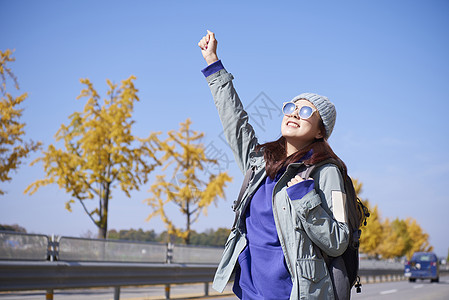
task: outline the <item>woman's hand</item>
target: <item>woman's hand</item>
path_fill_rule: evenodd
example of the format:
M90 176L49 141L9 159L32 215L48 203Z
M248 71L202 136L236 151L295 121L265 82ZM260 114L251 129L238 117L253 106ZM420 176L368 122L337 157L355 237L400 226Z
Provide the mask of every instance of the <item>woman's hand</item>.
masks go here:
M201 49L202 54L208 65L209 65L217 61L218 61L217 50L217 41L215 38L214 33L208 30L207 31L208 33L199 41L198 45Z
M301 176L297 175L295 177L290 180L287 184L287 188L288 187L292 186L300 182L304 181L304 180Z

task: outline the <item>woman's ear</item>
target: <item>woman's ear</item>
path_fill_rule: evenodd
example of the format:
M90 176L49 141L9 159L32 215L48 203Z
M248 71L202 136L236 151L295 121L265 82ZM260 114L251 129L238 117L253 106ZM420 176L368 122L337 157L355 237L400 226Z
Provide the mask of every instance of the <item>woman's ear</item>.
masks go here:
M320 139L324 138L324 136L322 132L322 130L319 130L316 135L315 138L316 139L318 139L316 140Z
M323 139L325 137L326 129L326 128L323 122L320 117L318 128L318 130L315 136L315 139Z

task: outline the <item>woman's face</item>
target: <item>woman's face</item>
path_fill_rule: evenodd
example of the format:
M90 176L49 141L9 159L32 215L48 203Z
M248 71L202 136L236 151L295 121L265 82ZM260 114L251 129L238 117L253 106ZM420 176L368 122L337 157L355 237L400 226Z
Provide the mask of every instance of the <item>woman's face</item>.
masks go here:
M282 136L286 138L287 143L294 147L298 150L306 146L311 143L316 139L321 138L325 135L320 131L320 124L321 120L319 115L314 105L310 102L301 98L300 100L296 101L295 103L297 107L291 114L284 115L281 126L281 130ZM315 110L309 118L305 119L299 117L299 109L303 106L308 106Z

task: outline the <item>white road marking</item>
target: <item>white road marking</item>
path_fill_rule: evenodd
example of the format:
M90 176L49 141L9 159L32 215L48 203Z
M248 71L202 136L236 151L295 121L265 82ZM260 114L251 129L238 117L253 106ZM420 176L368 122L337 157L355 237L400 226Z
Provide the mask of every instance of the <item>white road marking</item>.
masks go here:
M395 293L399 290L395 289L392 289L394 290L388 290L380 292L381 295L392 294L390 293Z
M424 287L422 286L424 285L415 285L413 288L415 289L420 288Z

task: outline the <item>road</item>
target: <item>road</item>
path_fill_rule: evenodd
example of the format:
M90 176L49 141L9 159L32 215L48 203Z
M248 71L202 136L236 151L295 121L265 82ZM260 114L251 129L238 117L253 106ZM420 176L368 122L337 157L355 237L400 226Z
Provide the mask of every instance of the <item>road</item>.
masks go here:
M365 284L362 287L362 293L357 294L353 288L351 299L354 300L370 299L381 300L396 300L400 299L415 300L420 300L424 299L429 300L445 300L449 299L449 276L440 277L440 283L430 283L430 280L422 281L417 280L415 283L410 283L406 281L379 283ZM231 297L210 298L208 299L225 300L236 300L236 297L230 296Z
M449 276L440 277L440 283L431 283L427 280L410 283L407 281L363 284L362 289L362 293L356 294L354 289L351 299L355 300L370 299L383 300L412 299L429 299L438 300L449 299ZM54 300L113 300L113 289L84 289L82 290L56 290L54 296ZM202 299L225 300L236 300L236 296L226 295L216 295L208 297L194 297L204 294L204 285L182 285L178 286L172 286L171 293L172 299ZM151 287L134 287L121 289L121 300L149 300L164 299L164 286L153 286ZM45 293L40 291L32 291L30 292L22 292L0 293L0 300L45 300ZM230 292L230 286L225 290ZM213 289L209 293L214 294Z
M430 283L430 280L421 281L419 280L413 283L406 281L392 282L369 284L364 284L362 287L362 293L356 294L354 288L352 292L352 299L356 300L361 299L391 300L404 299L411 300L432 299L436 300L443 299L445 300L449 299L449 276L440 277L440 283Z

